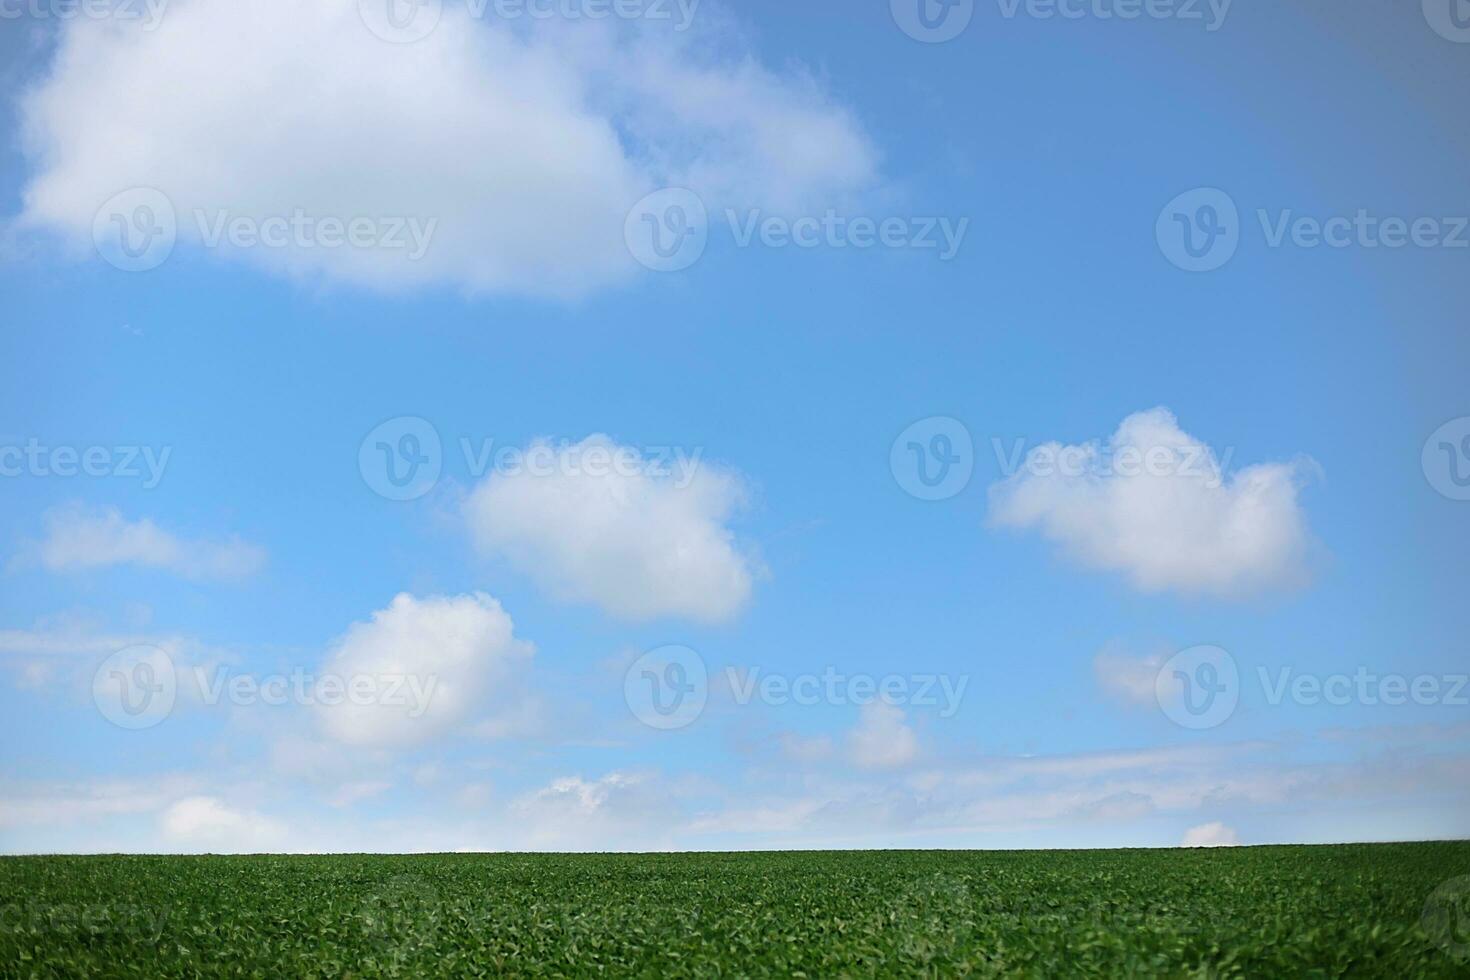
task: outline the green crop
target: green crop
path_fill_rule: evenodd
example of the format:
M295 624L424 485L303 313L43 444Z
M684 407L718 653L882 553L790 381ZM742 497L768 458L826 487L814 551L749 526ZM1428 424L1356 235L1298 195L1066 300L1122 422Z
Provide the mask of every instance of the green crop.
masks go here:
M263 977L572 975L641 976L885 976L1470 977L1470 842L1244 849L1014 852L920 851L584 855L520 854L368 856L142 856L0 858L0 976Z

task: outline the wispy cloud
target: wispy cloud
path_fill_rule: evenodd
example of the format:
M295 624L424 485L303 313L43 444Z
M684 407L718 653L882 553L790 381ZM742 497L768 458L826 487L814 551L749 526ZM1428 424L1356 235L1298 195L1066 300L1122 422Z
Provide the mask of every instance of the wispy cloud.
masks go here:
M182 538L158 526L152 519L127 520L116 508L90 510L77 504L49 510L44 517L45 536L33 549L41 565L52 572L74 572L124 565L164 570L193 579L241 579L258 572L266 562L266 549L233 536L223 540Z

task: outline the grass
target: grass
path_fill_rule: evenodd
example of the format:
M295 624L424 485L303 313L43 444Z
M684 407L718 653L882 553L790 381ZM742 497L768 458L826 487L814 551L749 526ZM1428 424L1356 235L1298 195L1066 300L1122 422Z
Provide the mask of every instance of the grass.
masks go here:
M1005 852L927 851L664 854L659 855L165 856L24 857L0 859L0 976L262 977L567 975L710 976L942 975L1284 977L1333 976L1470 977L1470 842L1202 850Z

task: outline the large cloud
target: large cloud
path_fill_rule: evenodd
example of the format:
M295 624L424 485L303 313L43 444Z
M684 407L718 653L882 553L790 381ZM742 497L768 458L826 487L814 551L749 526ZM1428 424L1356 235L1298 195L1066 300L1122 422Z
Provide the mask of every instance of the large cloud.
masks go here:
M1234 597L1305 584L1311 540L1297 494L1309 463L1267 463L1227 473L1212 449L1181 430L1171 412L1158 408L1126 417L1105 447L1095 443L1067 446L1052 442L1033 451L1019 470L990 489L990 519L996 526L1037 529L1083 565L1122 573L1142 592L1174 591Z
M502 22L450 4L436 30L414 44L388 44L365 27L355 0L252 0L176 0L153 29L139 21L75 19L64 27L50 74L22 98L27 150L35 172L24 192L23 224L56 230L87 247L99 207L121 191L139 186L159 189L173 202L181 241L203 241L194 210L263 219L302 211L313 217L437 220L422 258L402 249L297 246L248 247L237 254L281 273L325 278L378 288L447 283L471 290L570 295L619 280L635 270L622 236L629 205L659 185L691 185L709 203L780 208L843 194L871 182L874 154L861 128L802 72L777 74L760 66L722 29L679 34L664 24Z
M683 478L657 472L641 454L599 435L572 446L535 442L526 452L526 460L544 459L546 465L493 473L472 492L465 509L474 540L484 552L504 557L562 600L593 603L618 617L635 620L674 616L713 622L730 618L744 605L751 591L754 571L751 559L740 551L725 523L744 498L743 484L735 474L704 462Z
M342 742L362 746L400 746L423 742L463 722L507 706L504 701L517 690L520 672L529 664L533 648L514 637L512 621L495 599L482 593L450 597L417 598L406 593L396 596L387 608L375 612L368 622L353 624L334 647L323 668L321 678L340 678L343 691L357 681L362 697L350 697L334 689L327 704L318 685L320 720L328 734Z

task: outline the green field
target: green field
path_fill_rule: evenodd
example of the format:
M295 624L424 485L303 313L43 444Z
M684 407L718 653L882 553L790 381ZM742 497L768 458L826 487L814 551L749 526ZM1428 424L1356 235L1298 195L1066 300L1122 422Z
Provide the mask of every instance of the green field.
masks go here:
M838 975L1357 976L1470 977L1470 842L1200 850L1003 852L929 851L591 855L32 857L0 859L0 974L7 976L322 976L637 975L647 976Z

